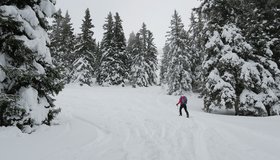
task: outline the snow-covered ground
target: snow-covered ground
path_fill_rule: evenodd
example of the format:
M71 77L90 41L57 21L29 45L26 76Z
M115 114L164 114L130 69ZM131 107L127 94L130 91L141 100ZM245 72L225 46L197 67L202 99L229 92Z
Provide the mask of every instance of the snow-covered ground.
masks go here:
M179 117L175 104L177 103L179 97L165 95L160 87L141 88L121 87L81 87L73 85L67 87L57 98L56 105L61 107L62 111L57 120L60 124L51 127L45 126L40 127L32 134L24 134L14 127L0 128L0 159L3 160L265 160L278 160L280 156L280 116L259 118L255 117L239 117L204 113L201 109L204 103L195 95L188 95L190 118Z

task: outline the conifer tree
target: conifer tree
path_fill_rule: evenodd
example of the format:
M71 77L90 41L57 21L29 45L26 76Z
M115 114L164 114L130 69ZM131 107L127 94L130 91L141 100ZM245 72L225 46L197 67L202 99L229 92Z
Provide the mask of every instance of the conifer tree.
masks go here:
M168 52L169 54L170 49L168 45L166 43L163 49L163 53L160 66L160 85L164 85L167 84L167 70L169 59L170 58Z
M50 37L51 44L50 45L50 50L52 54L54 64L57 66L58 66L62 65L63 61L63 53L61 52L62 50L63 43L64 43L62 39L62 25L64 18L62 15L62 12L60 8L54 15L53 18L53 25L51 26L51 30L49 35Z
M61 53L62 51L63 56L62 61L63 59L62 65L66 72L65 71L66 77L66 82L70 82L71 77L70 73L73 67L72 65L73 63L74 58L73 56L76 42L76 38L74 34L74 29L71 22L71 18L67 10L62 24L62 31L61 38L63 43Z
M52 60L48 46L49 42L48 36L46 30L48 26L46 17L51 17L55 10L53 0L37 1L17 1L7 0L0 3L0 60L0 90L0 126L8 126L15 125L25 132L33 132L29 128L37 125L46 124L50 125L52 120L59 111L53 103L54 100L51 96L58 93L62 89L62 85L58 83L60 75L54 67L53 68Z
M261 30L265 31L262 25L254 20L261 18L263 14L257 14L258 17L255 19L255 12L262 12L263 8L254 4L260 2L250 2L247 6L245 1L213 0L205 0L199 8L207 25L204 27L205 39L207 40L205 44L205 51L207 56L203 64L205 85L204 96L205 110L209 112L223 108L228 109L234 108L237 115L247 115L262 116L274 114L279 106L279 98L276 93L280 91L277 87L277 78L280 72L275 62L272 61L274 55L267 45L272 40L264 41L264 32L258 32ZM257 26L253 28L253 24Z
M50 47L53 58L54 65L56 65L58 70L60 70L60 71L63 76L63 80L65 83L69 83L71 78L70 72L73 68L72 65L74 57L73 58L74 47L76 43L76 38L74 34L74 30L72 26L70 14L69 16L68 11L66 12L65 17L63 16L62 15L60 8L55 14L53 18L54 18L53 25L51 26L50 37L51 42Z
M127 56L125 52L126 45L125 38L122 26L122 21L118 13L117 12L115 18L115 22L114 23L112 13L110 12L106 20L106 24L104 26L104 30L105 30L101 44L101 48L102 56L100 63L101 63L99 70L99 72L97 78L97 83L101 85L118 85L122 84L123 86L126 76L127 78L127 69L125 65L125 64L127 60Z
M79 82L82 84L92 85L93 84L93 80L95 68L95 64L97 59L96 50L96 44L95 39L93 39L94 32L90 29L93 29L94 25L92 24L92 20L90 16L90 12L88 8L87 10L86 8L85 15L81 29L82 33L78 35L78 43L74 54L73 57L75 59L73 63L73 69L71 73L72 77L72 82Z
M53 63L56 67L56 68L62 77L64 77L60 80L65 83L67 78L66 75L66 73L67 69L65 68L64 61L64 57L65 55L63 51L65 46L64 44L65 44L62 38L62 33L63 29L62 26L64 19L63 15L62 17L62 12L60 8L53 16L53 24L50 28L49 34L50 40L50 50L52 57Z
M102 54L100 60L100 65L98 69L97 82L100 85L114 85L111 83L115 80L110 76L114 74L113 71L111 64L114 63L113 55L114 53L114 45L113 41L114 37L114 23L112 13L110 12L106 18L106 21L103 27L103 28L105 31L103 35L103 38L101 42L101 52Z
M206 34L204 33L203 32L203 27L204 25L201 18L200 13L193 12L192 11L190 20L191 22L189 29L187 33L187 40L186 44L188 49L188 53L191 57L190 60L191 64L192 84L192 90L196 92L200 92L202 89L202 80L203 82L202 75L202 64L204 56L204 49L203 42L205 41L202 36Z
M140 37L143 44L143 52L146 52L147 48L147 44L148 32L147 27L145 23L144 24L143 22L142 27L139 32L141 37Z
M168 56L166 57L170 58L167 67L167 73L166 80L168 88L167 87L168 93L169 94L180 95L184 92L193 90L191 85L192 81L191 72L191 67L190 56L187 52L186 39L186 32L180 16L178 15L177 11L174 11L174 15L172 17L170 29L167 36L168 38L166 44L168 45L169 49Z
M135 37L132 33L131 38L131 39L129 43L130 50L131 62L131 67L130 71L133 73L129 75L132 75L131 82L134 87L138 86L143 87L147 87L156 84L157 77L156 73L158 61L157 63L157 50L155 45L154 44L153 40L154 40L152 32L148 30L144 22L142 26L142 27Z
M257 63L258 63L264 67L265 72L268 71L268 74L273 74L267 78L273 79L271 83L266 86L262 84L262 87L256 87L264 93L262 102L265 107L266 115L279 114L280 105L279 104L280 95L279 94L279 87L276 91L274 87L279 86L279 68L280 46L280 41L279 37L280 33L280 2L274 0L260 1L256 1L250 0L248 1L242 2L242 9L246 11L242 17L242 22L240 22L240 28L245 28L244 32L243 32L246 39L254 49L254 56L251 58ZM245 109L242 114L246 114L250 108L246 107L242 107L241 110ZM278 100L272 96L278 93ZM263 78L262 81L267 83L267 79ZM248 11L247 7L251 7ZM278 66L278 69L275 64L275 62ZM254 88L251 89L255 91L255 86ZM262 73L260 77L264 76Z
M149 85L153 85L157 84L157 78L156 71L158 68L158 61L157 57L158 53L157 49L153 41L154 41L153 33L152 32L148 30L147 37L147 44L145 56L145 60L147 64L146 69L145 68L147 75L148 73L148 83Z
M246 23L239 24L244 28L246 28L246 32L244 32L244 35L257 50L257 54L262 54L264 53L270 56L272 55L273 61L277 63L279 69L280 65L279 61L280 59L280 42L279 38L280 32L280 2L274 0L260 1L256 1L251 0L244 2L242 6L245 6L256 9L254 10L248 10L244 13L244 17L242 17L242 21ZM245 19L246 16L247 22Z
M133 45L135 44L136 36L134 32L132 32L131 34L130 32L129 38L127 44L126 51L128 59L127 60L126 65L128 68L128 73L132 72L131 71L132 59ZM129 76L128 79L130 79Z
M131 75L130 80L133 87L139 86L140 87L147 87L148 85L148 79L147 75L145 71L145 65L146 67L144 54L143 47L144 49L143 45L144 45L142 40L140 37L140 33L137 33L134 41L132 53L131 52L132 59L132 63L130 75Z
M97 42L96 47L95 53L96 57L96 60L94 64L94 77L97 77L99 72L99 67L100 69L102 55L101 46L99 42Z
M115 21L114 26L114 38L113 40L115 45L114 54L114 59L116 60L117 64L113 64L117 67L115 68L118 76L118 78L115 83L118 85L124 83L125 79L127 79L128 75L128 69L126 65L128 60L128 56L126 52L126 40L122 25L122 21L118 13L116 13L114 17Z

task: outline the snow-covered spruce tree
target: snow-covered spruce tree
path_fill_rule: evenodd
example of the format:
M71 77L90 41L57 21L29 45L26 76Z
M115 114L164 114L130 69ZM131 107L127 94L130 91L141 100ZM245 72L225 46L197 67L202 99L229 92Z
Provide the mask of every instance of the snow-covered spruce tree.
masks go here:
M96 57L96 60L94 64L94 77L97 78L99 71L99 69L101 62L102 55L100 42L97 42L96 47L95 53Z
M100 65L97 78L97 83L100 85L117 85L124 84L124 81L126 76L126 72L127 70L125 64L126 57L125 50L125 39L123 30L122 26L122 22L118 14L116 12L115 21L114 23L113 18L113 17L111 13L111 11L106 19L106 22L103 28L105 30L101 44L101 48L102 56L100 61Z
M148 30L147 37L147 43L145 55L145 60L147 64L146 69L145 68L147 75L148 73L148 83L149 85L153 85L157 84L157 78L156 71L158 68L158 61L157 57L158 53L157 49L153 41L154 41L153 35L151 31Z
M96 82L100 85L105 85L111 81L111 79L110 75L113 75L110 64L113 63L114 59L112 59L111 55L112 55L114 51L113 38L114 38L113 25L114 25L112 13L110 12L106 18L106 21L103 27L103 28L105 31L103 34L103 38L101 42L100 49L100 53L101 53L99 61L100 61L99 64L100 64L98 70L97 78Z
M204 43L203 35L206 34L202 32L203 30L203 26L204 26L199 13L193 12L192 12L190 20L191 22L190 27L187 33L187 41L186 45L188 46L188 53L193 58L190 58L191 63L192 83L192 90L195 92L201 92L202 88L202 80L203 82L202 75L202 64L204 56L204 48L203 41Z
M64 55L63 51L64 51L63 47L65 47L64 44L65 44L62 38L62 29L63 31L62 25L64 18L62 15L62 12L60 8L53 16L53 21L49 31L50 43L51 41L49 48L50 46L50 50L52 57L53 64L56 66L56 70L59 70L60 73L63 78L62 79L62 80L65 84L66 75L66 71L67 71L64 65L64 60L63 62L64 57L63 57Z
M142 27L139 31L141 40L143 44L143 52L146 52L147 48L147 43L148 35L148 31L147 27L145 23L144 24L143 22Z
M241 22L240 25L246 29L244 32L246 39L251 45L254 49L254 56L251 58L257 63L263 66L268 72L269 70L268 74L271 74L271 80L273 80L273 83L268 84L267 88L261 89L264 94L262 97L262 102L266 109L268 115L275 114L280 114L280 106L276 99L272 99L274 93L268 93L271 89L278 94L278 99L280 99L279 90L274 90L275 86L274 81L279 80L279 72L280 42L280 2L274 0L260 1L256 1L250 0L243 3L243 9L249 7L251 8L246 10L245 15L243 20L244 23ZM278 64L278 70L274 63L274 62ZM275 85L279 86L279 82ZM247 19L244 18L247 17Z
M131 71L132 62L132 58L133 46L135 43L136 36L134 32L132 32L131 34L130 32L129 38L127 44L126 50L127 56L127 60L126 65L128 69L128 73L132 72ZM128 79L130 79L130 76L128 76Z
M126 52L126 40L122 25L122 21L118 13L116 13L114 17L115 21L114 26L114 36L113 41L115 46L114 53L114 58L116 61L114 65L115 66L114 68L116 71L118 77L115 81L114 79L116 85L123 84L126 78L127 80L128 76L128 69L126 65L128 62L128 56Z
M65 71L65 80L68 84L70 81L72 76L70 73L73 67L72 65L73 63L74 57L74 53L76 42L77 41L75 36L74 33L74 29L71 22L71 18L67 10L62 24L62 32L61 36L62 42L61 52L63 55L62 54L62 59L63 61L61 63Z
M131 76L134 76L130 78L131 82L134 87L138 86L143 87L147 87L153 85L157 83L156 81L157 75L156 77L157 63L157 50L155 45L154 44L153 40L154 40L152 32L148 30L145 24L143 23L142 27L137 35L130 43L132 43L131 48L131 53L129 54L131 57L131 63L132 63L130 71L132 72Z
M145 61L144 53L143 48L143 42L140 37L140 33L137 33L135 38L134 43L132 47L133 49L131 53L132 61L132 63L130 73L130 81L133 87L139 86L140 87L147 87L148 85L148 76L145 71L145 66L147 65Z
M72 66L73 66L71 73L72 78L71 79L72 82L79 82L82 86L82 84L86 84L90 86L93 84L93 80L95 68L96 58L97 60L96 49L96 44L95 39L93 39L94 32L90 29L93 29L94 25L92 24L92 20L90 16L90 12L88 8L87 10L86 8L85 15L81 29L82 33L78 35L78 39L74 55L73 54L74 61Z
M169 54L168 54L170 49L168 45L166 44L163 49L163 54L161 59L160 70L160 85L168 84L167 83L167 69L169 62L168 64L169 60Z
M62 16L61 10L59 10L54 14L53 19L54 17L53 25L51 26L51 30L49 34L51 42L50 46L51 54L53 55L53 59L54 65L56 65L60 71L63 76L63 80L65 83L69 83L71 77L70 72L72 69L74 47L76 43L76 39L74 35L74 30L72 26L70 14L69 16L68 11L66 12L65 16L66 17Z
M257 49L251 44L249 38L244 36L244 34L248 28L244 28L240 25L247 23L249 17L243 17L247 15L240 11L247 11L243 5L243 1L215 0L205 0L200 7L200 10L204 19L206 20L206 24L204 28L206 38L205 51L207 56L203 64L205 85L204 89L204 109L208 112L221 109L235 109L237 115L249 115L260 116L269 115L279 100L275 93L277 89L275 80L276 76L280 73L276 64L271 60L271 56L265 55L265 53L257 54ZM242 19L247 21L238 21Z
M167 36L168 38L166 44L167 44L169 48L168 57L170 58L168 63L166 80L168 88L167 89L169 94L179 95L187 91L191 91L192 89L191 83L192 83L191 73L191 69L190 54L187 53L186 38L186 32L180 16L178 15L177 11L174 11L174 15L172 17L170 29Z
M46 31L47 25L46 17L51 17L55 10L54 5L54 1L50 0L32 1L21 1L7 0L0 3L0 83L0 87L1 91L0 96L0 126L8 126L15 125L26 132L30 132L29 128L36 125L47 124L49 125L55 116L60 110L54 106L53 102L54 100L51 95L56 94L64 87L58 83L59 74L52 65L52 60L48 46L49 42L48 36Z
M261 54L265 53L270 55L272 54L273 59L278 65L280 67L280 41L279 37L280 33L280 2L275 0L259 1L248 0L248 1L243 2L243 5L252 8L249 10L245 10L248 12L245 12L246 16L242 17L245 23L241 23L242 27L246 28L245 36L252 45L258 50L256 54ZM245 22L245 17L248 18Z
M62 16L62 12L60 8L53 16L53 20L49 35L51 43L50 44L50 50L52 54L53 62L54 64L58 66L62 64L60 63L63 63L62 57L63 53L61 53L62 48L64 41L63 43L62 36L62 25L64 17Z

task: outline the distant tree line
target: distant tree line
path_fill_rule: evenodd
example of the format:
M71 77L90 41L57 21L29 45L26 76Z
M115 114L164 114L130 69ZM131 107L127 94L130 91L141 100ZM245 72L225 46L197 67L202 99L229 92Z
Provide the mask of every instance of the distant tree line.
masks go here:
M111 12L108 15L105 20L103 38L101 42L98 44L94 38L93 25L89 9L85 10L85 16L81 28L81 33L76 35L74 34L70 16L67 11L64 17L59 9L53 17L54 20L49 33L51 41L50 49L54 58L54 63L59 67L64 78L65 83L79 82L81 85L85 84L90 86L96 83L101 86L120 85L124 86L128 84L134 86L145 87L157 84L157 77L156 73L157 67L157 49L153 41L154 41L153 35L151 31L147 29L146 25L144 24L137 34L132 33L127 43L126 40L120 15L117 13L113 16Z

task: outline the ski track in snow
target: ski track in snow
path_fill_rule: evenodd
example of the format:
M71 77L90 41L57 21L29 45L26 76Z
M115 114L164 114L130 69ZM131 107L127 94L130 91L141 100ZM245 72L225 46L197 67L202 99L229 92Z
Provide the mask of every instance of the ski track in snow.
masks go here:
M201 111L203 101L195 96L188 95L189 102L188 106L191 118L187 119L184 112L182 117L178 116L178 110L175 105L178 101L178 97L165 95L159 87L143 88L128 88L114 87L110 88L94 87L86 87L68 86L62 94L57 97L56 105L61 107L63 110L58 119L61 124L50 127L41 127L38 131L33 134L29 135L18 134L7 138L15 144L21 144L16 148L17 152L22 153L30 160L140 160L242 160L262 160L265 158L271 160L276 160L280 155L278 150L280 146L280 138L275 136L280 133L279 129L272 135L265 131L258 130L258 126L251 128L243 124L247 121L263 121L258 119L208 114ZM0 155L6 160L18 160L19 156L12 155L8 154L9 150L15 150L11 145L0 151ZM273 121L279 122L280 118L276 117L271 119L266 118L264 124ZM31 145L38 141L37 145ZM0 135L0 142L3 138ZM235 119L239 119L234 123Z

